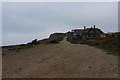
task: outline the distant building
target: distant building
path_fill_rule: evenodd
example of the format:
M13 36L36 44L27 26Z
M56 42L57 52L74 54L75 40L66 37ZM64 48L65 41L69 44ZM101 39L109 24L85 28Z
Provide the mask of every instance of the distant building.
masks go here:
M106 39L110 39L112 36L109 34L107 34L102 31L100 30L102 29L96 28L95 24L94 26L90 28L86 28L84 25L84 29L75 29L71 31L75 37L81 38L83 40L95 40Z

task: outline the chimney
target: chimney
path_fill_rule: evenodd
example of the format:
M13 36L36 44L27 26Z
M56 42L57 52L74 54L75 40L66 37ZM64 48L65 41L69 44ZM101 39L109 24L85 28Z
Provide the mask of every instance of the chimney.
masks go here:
M95 28L96 28L95 24L94 27Z
M86 28L86 26L84 26L84 31Z

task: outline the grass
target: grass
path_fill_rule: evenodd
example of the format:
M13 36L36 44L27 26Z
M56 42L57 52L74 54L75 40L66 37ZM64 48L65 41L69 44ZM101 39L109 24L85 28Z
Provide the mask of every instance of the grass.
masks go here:
M53 33L55 34L51 34L49 38L49 40L51 40L62 41L65 36L65 33Z
M119 43L120 39L120 36L119 36L116 38L113 37L112 39L104 40L88 41L84 41L79 38L75 37L74 37L72 33L68 33L67 36L67 41L68 41L74 44L83 44L92 46L102 49L102 50L110 53L114 55L118 55L118 53L120 49L120 41ZM120 34L119 33L119 35L120 35Z
M104 40L93 42L86 42L85 44L99 48L106 52L108 52L114 55L118 55L118 53L120 49L118 38L116 42L116 40L114 37L114 39L106 40L104 42Z
M67 41L68 41L74 44L78 44L81 39L80 38L76 38L70 33L68 34L67 35Z
M120 33L118 38L113 38L109 40L105 40L91 41L90 42L86 41L82 41L81 39L74 36L73 35L72 33L54 33L52 34L51 34L49 38L41 40L38 41L37 44L30 43L18 45L10 46L4 46L9 49L7 50L13 50L14 51L15 50L19 52L19 50L29 48L31 48L38 44L50 44L59 43L60 40L61 42L66 35L67 37L67 41L68 41L74 44L84 44L96 47L101 49L105 51L107 51L116 55L119 51L120 49L120 42L119 44L120 38Z
M59 41L62 41L65 36L65 33L55 33L51 34L49 38L41 40L38 41L39 44L50 44L59 43Z
M51 43L58 43L60 42L56 40L52 40L52 41L49 42Z
M29 42L26 44L15 45L7 46L2 46L2 48L6 48L11 51L15 51L18 52L23 49L32 48L39 44L50 44L59 43L59 41L63 40L64 36L65 38L65 33L54 33L50 35L50 37L42 40L36 41L38 40L31 41L33 42Z
M99 43L93 44L86 43L86 44L99 48L104 50L104 51L117 52L120 50L120 46L115 46L107 45Z

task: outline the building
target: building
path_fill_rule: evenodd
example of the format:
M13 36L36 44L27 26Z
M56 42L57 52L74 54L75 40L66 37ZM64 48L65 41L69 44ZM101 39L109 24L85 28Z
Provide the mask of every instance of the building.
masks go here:
M104 33L101 29L97 28L96 28L95 24L94 26L90 28L86 28L86 26L84 26L84 29L75 29L71 31L76 38L81 38L81 40L97 40L106 39L110 39L112 36L109 34Z

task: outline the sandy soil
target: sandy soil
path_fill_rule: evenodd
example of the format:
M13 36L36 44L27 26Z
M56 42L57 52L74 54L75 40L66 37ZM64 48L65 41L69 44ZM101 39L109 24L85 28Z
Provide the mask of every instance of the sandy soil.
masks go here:
M6 50L8 49L3 49L3 53L6 54L2 56L3 63L2 67L3 73L3 78L117 78L118 76L118 60L116 56L106 54L101 50L94 47L89 46L80 44L72 44L66 41L66 39L65 39L58 44L40 44L33 48L25 49L20 50L20 52L12 51Z

